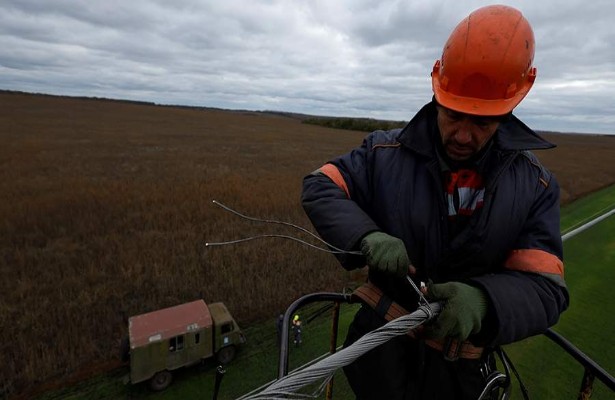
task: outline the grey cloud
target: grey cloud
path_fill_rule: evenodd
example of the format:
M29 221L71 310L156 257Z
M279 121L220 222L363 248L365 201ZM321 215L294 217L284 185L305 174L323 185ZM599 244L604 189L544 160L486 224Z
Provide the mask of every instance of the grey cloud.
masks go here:
M486 3L482 0L428 2L416 0L391 0L378 2L362 0L296 2L287 0L251 1L142 0L93 2L84 0L6 0L0 4L0 88L60 94L122 98L163 103L251 109L278 109L284 111L406 120L431 97L430 71L450 31L470 11ZM598 130L614 134L612 96L615 91L615 56L613 48L615 29L611 21L615 5L606 0L568 2L511 0L512 5L519 7L533 24L537 40L536 64L540 72L534 89L518 109L518 116L542 130L560 130L567 127L592 132Z

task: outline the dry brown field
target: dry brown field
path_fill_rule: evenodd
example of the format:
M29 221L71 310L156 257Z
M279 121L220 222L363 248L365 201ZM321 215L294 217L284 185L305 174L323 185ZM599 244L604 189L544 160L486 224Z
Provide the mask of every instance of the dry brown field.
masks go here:
M366 133L330 129L301 123L297 118L261 113L164 106L98 99L70 98L0 91L0 396L18 393L95 365L106 365L118 359L118 344L127 331L125 317L203 297L207 302L224 301L242 326L273 317L301 295L317 291L340 291L358 278L340 269L332 256L289 240L272 238L219 247L205 247L205 243L236 239L262 234L288 234L313 242L310 237L288 227L246 221L212 204L214 199L248 215L311 227L300 206L301 178L331 158L359 144ZM557 176L562 186L563 204L615 182L615 137L549 133L544 135L559 147L537 154Z

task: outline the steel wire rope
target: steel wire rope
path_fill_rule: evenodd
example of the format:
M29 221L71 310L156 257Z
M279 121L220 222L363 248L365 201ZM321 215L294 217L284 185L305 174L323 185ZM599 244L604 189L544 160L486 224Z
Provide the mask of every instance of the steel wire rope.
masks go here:
M598 217L613 211L615 210L615 206L613 205L609 205L598 211L588 217L583 218L582 220L578 221L563 231L562 234L565 234L590 221L596 217Z
M289 399L316 398L322 391L336 370L351 363L359 357L374 348L397 336L400 336L430 320L441 311L441 303L430 303L421 306L414 312L400 317L389 322L383 326L367 333L351 345L343 348L338 352L332 354L320 361L303 369L295 371L276 381L259 393L246 397L240 397L241 400L276 399ZM296 391L306 386L324 379L313 394L296 393Z
M235 400L242 400L248 398L254 394L259 392L267 387L276 381L278 379L274 379L245 394ZM295 369L300 370L305 368L318 362L331 354L330 352L327 352L311 360L300 366ZM341 345L336 348L336 352L342 349L344 347Z
M581 223L578 223L565 231L567 232L561 235L562 241L564 241L582 232L596 224L611 216L615 214L615 208L610 209L609 211L603 213L603 211L611 207L608 207L595 214L590 218L592 218L598 215L596 218L590 220L586 219Z

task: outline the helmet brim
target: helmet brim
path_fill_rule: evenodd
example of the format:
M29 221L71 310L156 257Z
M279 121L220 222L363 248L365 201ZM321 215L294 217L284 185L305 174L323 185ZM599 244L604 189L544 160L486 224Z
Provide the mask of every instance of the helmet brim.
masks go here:
M536 72L535 67L532 71L532 77L526 81L521 89L516 91L511 97L503 99L493 99L495 100L482 99L474 97L460 96L445 90L440 86L439 63L437 60L431 75L431 86L437 102L445 107L458 112L466 114L489 117L492 116L499 116L509 114L525 97L529 92L533 85Z
M525 86L510 98L490 100L456 95L442 89L440 85L437 73L432 73L432 88L436 101L443 106L450 109L461 113L479 116L500 116L508 114L522 101L532 87L533 82L527 81Z

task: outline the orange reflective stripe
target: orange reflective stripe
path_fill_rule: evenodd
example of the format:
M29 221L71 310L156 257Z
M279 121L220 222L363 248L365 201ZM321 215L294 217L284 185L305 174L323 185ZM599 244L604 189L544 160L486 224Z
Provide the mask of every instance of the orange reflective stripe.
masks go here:
M563 262L556 256L543 250L533 249L523 249L519 250L513 250L505 263L505 267L511 270L528 272L554 274L563 277L564 273L564 269Z
M332 164L325 164L318 170L331 179L333 182L345 192L348 198L350 198L349 190L343 177L336 166Z

